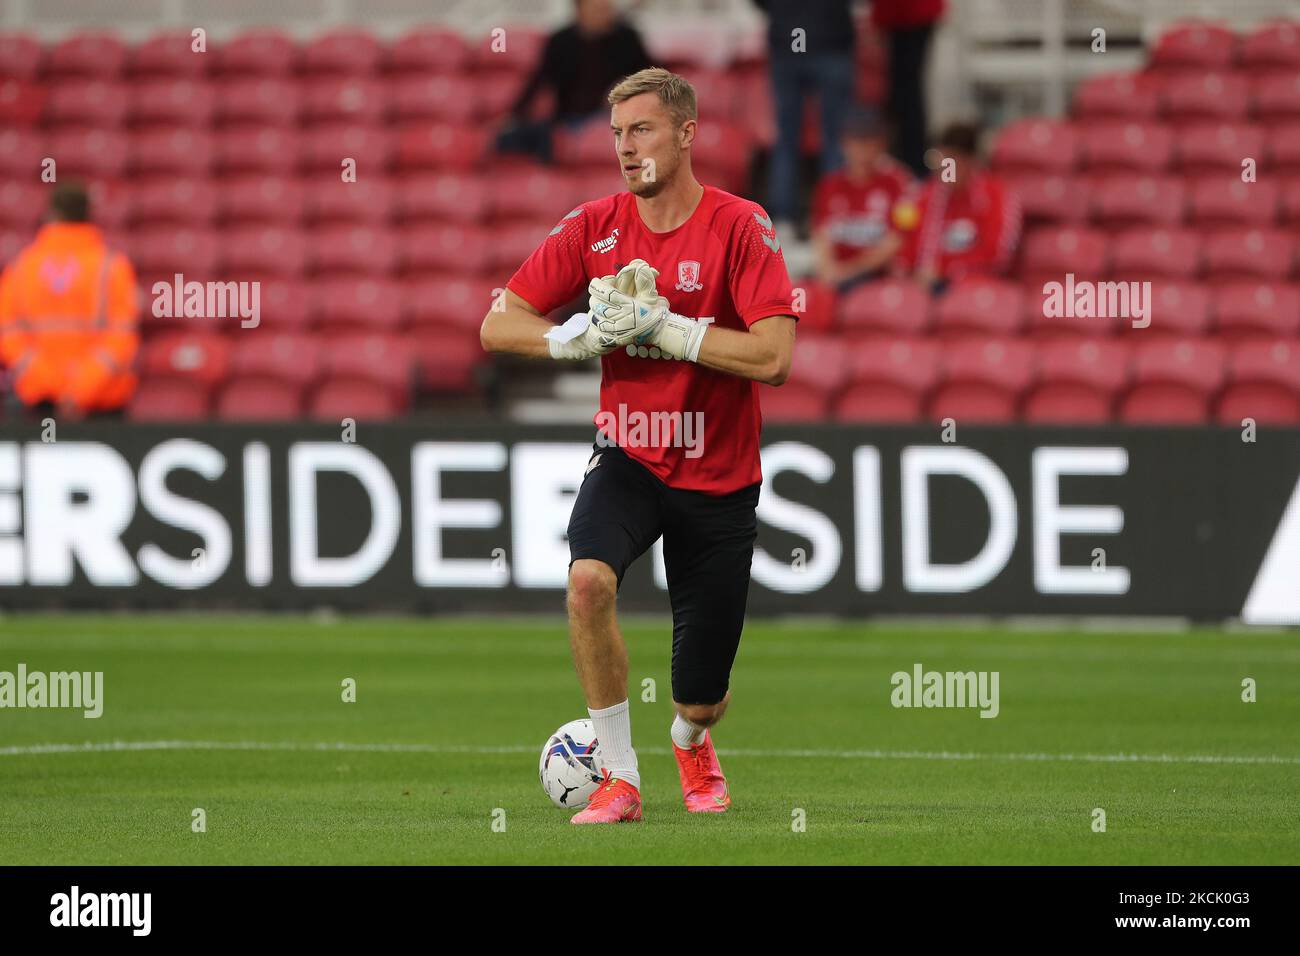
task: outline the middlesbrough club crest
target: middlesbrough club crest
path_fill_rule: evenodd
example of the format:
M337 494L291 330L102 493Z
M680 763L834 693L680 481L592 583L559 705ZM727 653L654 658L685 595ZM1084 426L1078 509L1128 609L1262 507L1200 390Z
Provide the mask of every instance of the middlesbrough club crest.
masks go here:
M704 287L699 283L700 265L698 261L688 260L678 262L678 281L675 287L678 291L691 292L700 290Z

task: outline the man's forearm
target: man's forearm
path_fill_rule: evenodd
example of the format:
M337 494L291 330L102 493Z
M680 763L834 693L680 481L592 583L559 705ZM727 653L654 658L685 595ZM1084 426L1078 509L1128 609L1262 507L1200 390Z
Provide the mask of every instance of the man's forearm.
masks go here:
M778 336L756 334L752 331L741 331L710 326L701 343L698 363L709 368L767 384L779 385L784 382L789 371L789 358L792 347L794 320L789 318L788 342L783 342Z
M481 326L480 339L483 347L487 352L507 353L535 359L551 359L550 345L544 334L554 327L546 318L531 313L524 309L508 305L505 310L489 312Z

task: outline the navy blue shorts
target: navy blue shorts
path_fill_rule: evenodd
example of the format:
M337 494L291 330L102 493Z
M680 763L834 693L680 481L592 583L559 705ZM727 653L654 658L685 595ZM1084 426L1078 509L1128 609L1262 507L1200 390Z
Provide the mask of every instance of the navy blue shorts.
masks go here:
M713 704L725 697L743 626L757 524L756 511L761 483L722 496L672 488L617 447L596 444L567 527L571 560L599 559L613 569L621 586L626 569L662 536L668 589L673 614L672 683L674 701L683 704Z

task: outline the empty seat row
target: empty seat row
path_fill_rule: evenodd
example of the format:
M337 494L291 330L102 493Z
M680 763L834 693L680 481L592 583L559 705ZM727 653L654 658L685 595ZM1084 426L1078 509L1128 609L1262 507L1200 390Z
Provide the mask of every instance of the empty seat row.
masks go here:
M1260 424L1300 424L1300 338L1242 343L1231 349L1216 341L1192 339L1133 342L1079 338L1034 344L1013 338L947 342L901 338L878 340L849 349L836 339L800 341L789 381L779 389L762 388L764 416L770 420L913 421L952 418L958 422L1026 421L1099 424L1111 420L1189 424L1213 420L1235 424L1248 417Z
M1217 280L1256 279L1284 279L1292 274L1296 264L1296 236L1285 229L1227 227L1209 230L1186 227L1137 226L1109 234L1096 228L1068 226L1042 226L1027 231L1019 253L1019 275L1033 281L1061 279L1066 272L1089 278L1153 279L1159 277L1192 278L1202 276Z
M1131 224L1145 224L1171 226L1186 223L1208 227L1228 224L1271 225L1281 222L1290 225L1300 224L1300 176L1291 174L1281 179L1270 178L1249 183L1232 173L1192 176L1122 173L1098 175L1022 171L1009 178L1009 186L1015 190L1026 219L1070 223L1091 222L1107 228Z
M249 30L219 42L186 30L161 33L133 46L109 31L78 32L45 47L33 36L21 33L0 33L0 76L26 80L72 77L116 78L120 76L194 78L210 74L241 76L286 76L294 73L366 76L382 71L455 74L468 70L528 70L535 64L547 37L536 27L506 24L471 40L454 30L436 27L414 29L387 45L368 30L353 28L332 29L300 44L287 32L271 28Z

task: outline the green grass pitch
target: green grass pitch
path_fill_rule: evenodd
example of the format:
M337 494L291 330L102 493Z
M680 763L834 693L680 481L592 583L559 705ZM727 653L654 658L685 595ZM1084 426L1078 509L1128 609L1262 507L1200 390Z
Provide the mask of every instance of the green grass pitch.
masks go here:
M561 621L288 616L11 615L0 618L0 671L104 671L104 715L96 721L67 710L0 709L0 864L662 864L669 863L1054 864L1294 864L1300 861L1300 650L1295 633L1198 631L1174 634L880 626L851 622L749 622L734 674L732 709L715 736L735 801L731 813L699 817L684 812L667 733L671 711L666 618L624 622L631 653L632 719L642 772L645 820L641 825L575 828L543 795L537 779L538 752L552 729L585 713ZM928 670L999 671L1000 714L983 720L974 709L894 709L889 676L918 662ZM357 702L341 701L344 678L356 679ZM191 831L193 809L206 811L206 833ZM1256 680L1258 701L1241 701L1246 677ZM641 701L642 680L656 682L654 702ZM1094 808L1105 811L1106 832L1093 832ZM492 828L496 810L504 810L504 831Z

